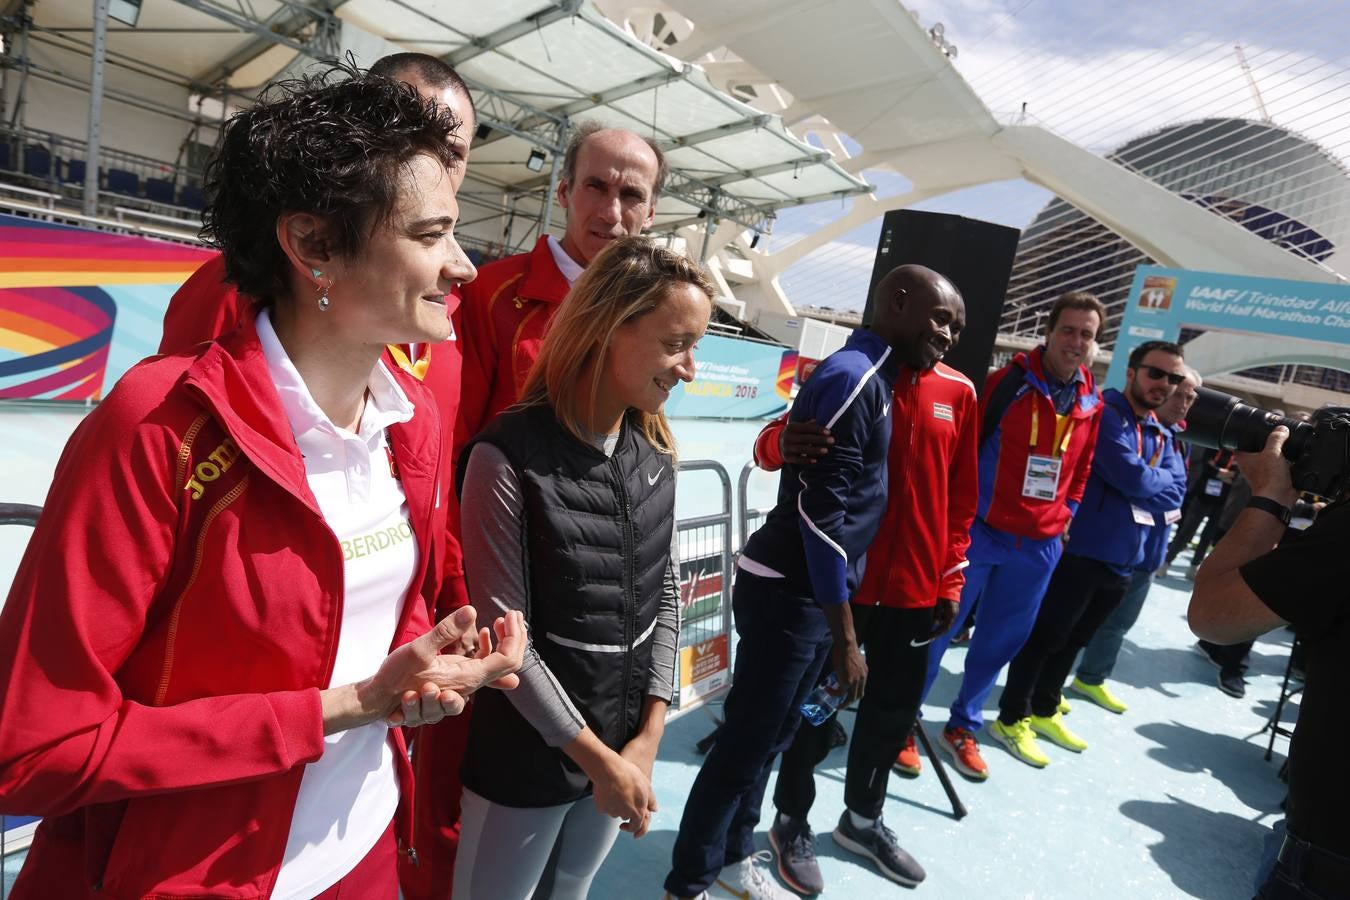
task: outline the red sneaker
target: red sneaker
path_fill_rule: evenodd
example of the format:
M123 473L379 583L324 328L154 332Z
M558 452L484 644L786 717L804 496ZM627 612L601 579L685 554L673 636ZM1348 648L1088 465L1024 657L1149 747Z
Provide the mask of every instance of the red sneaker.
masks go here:
M952 763L959 772L970 779L982 781L988 778L988 768L982 757L974 734L967 729L947 727L943 729L940 738L940 744L952 758Z
M907 777L916 777L921 773L922 763L916 744L915 736L911 733L893 765L894 770Z

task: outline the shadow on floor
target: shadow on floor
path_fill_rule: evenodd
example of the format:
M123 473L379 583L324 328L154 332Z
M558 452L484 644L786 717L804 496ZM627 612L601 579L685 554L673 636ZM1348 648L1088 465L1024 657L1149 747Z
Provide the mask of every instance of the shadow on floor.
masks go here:
M1224 812L1216 812L1188 803L1169 794L1169 802L1130 800L1120 805L1121 814L1161 834L1161 840L1147 846L1152 859L1168 876L1179 891L1202 900L1228 900L1253 896L1253 882L1262 856L1265 838L1272 831L1267 825Z
M1173 721L1145 723L1135 729L1138 734L1158 745L1145 751L1150 758L1176 771L1186 774L1208 773L1230 790L1241 803L1250 808L1275 813L1285 792L1284 785L1278 781L1278 766L1264 761L1264 741L1244 741L1228 735L1214 733Z

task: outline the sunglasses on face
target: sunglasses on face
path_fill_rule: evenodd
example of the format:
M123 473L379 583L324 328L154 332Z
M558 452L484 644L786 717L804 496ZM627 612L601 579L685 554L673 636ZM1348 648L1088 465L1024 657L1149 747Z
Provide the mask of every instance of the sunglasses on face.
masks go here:
M1185 378L1185 374L1173 373L1155 366L1143 366L1142 371L1147 373L1148 377L1154 380L1159 380L1165 378L1170 385L1179 385Z

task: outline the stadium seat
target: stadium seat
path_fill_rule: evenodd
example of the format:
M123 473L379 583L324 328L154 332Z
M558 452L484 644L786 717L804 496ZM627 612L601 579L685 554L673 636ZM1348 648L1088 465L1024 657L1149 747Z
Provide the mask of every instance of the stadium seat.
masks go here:
M111 168L106 171L106 188L109 192L131 196L139 196L139 177L134 173L118 169Z
M203 205L203 197L201 189L198 185L189 183L182 186L179 195L179 205L188 208L198 210L202 209Z
M147 178L145 182L145 199L152 201L172 205L174 201L174 185L171 180L159 178Z
M46 146L31 144L25 147L23 157L23 169L25 173L31 176L42 178L50 177L51 171L52 156L50 151Z
M79 159L66 160L65 167L65 173L62 180L67 183L83 183L86 176L86 164L85 160Z

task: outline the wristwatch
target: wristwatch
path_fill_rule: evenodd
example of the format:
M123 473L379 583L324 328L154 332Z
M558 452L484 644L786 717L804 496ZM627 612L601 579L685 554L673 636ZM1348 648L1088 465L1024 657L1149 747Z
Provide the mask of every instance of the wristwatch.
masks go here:
M1292 514L1290 507L1285 506L1270 498L1259 496L1253 496L1248 501L1246 506L1264 511L1276 517L1285 527L1289 526Z

